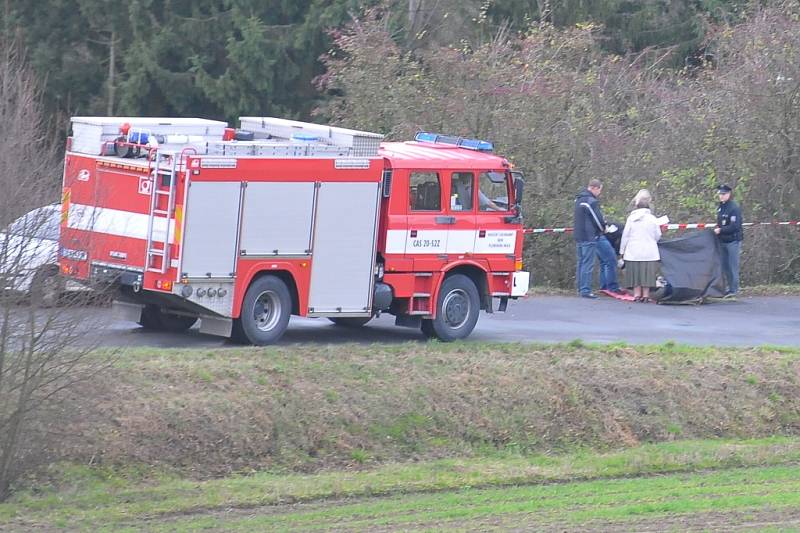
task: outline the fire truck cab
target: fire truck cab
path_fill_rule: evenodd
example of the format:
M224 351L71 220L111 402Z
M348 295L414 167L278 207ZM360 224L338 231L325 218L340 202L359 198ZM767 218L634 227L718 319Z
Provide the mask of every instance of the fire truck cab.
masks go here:
M286 330L290 316L324 317L341 326L358 327L384 312L394 314L397 325L418 328L427 336L449 341L469 336L481 311L505 310L509 300L528 293L528 273L522 271L522 177L485 142L420 132L411 142L383 142L379 134L266 117L241 117L241 130L233 130L223 122L198 119L111 117L74 117L66 154L63 187L60 262L63 274L96 286L112 286L116 291L115 310L146 328L174 331L188 329L200 319L200 331L255 344L275 343Z

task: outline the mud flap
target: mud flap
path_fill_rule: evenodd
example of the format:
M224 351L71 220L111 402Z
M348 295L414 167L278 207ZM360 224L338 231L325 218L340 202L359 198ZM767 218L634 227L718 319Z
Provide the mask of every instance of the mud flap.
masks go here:
M112 301L112 316L117 319L124 321L136 322L138 323L141 319L142 309L145 307L142 305L119 301Z
M504 296L500 298L500 303L498 308L498 312L506 312L509 298L506 296Z
M206 334L227 337L231 336L233 322L231 318L201 316L200 332Z

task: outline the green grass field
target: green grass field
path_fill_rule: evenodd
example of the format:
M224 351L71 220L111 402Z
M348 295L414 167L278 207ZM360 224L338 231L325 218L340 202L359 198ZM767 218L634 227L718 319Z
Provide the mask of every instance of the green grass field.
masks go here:
M767 468L754 468L666 476L521 486L486 489L464 489L431 494L411 494L386 498L369 498L353 502L344 501L216 513L205 516L189 516L152 524L152 531L195 531L205 529L235 531L304 531L338 529L358 531L373 530L490 529L571 529L575 530L621 528L633 530L646 529L708 529L709 523L716 522L715 529L732 529L748 521L753 525L783 527L800 527L800 467L795 465Z
M766 347L743 349L686 347L671 342L655 346L593 345L578 340L560 345L474 343L381 345L304 345L284 347L183 350L132 349L119 351L108 373L65 398L39 434L32 432L25 444L33 451L59 425L58 455L16 483L11 499L0 505L0 531L57 530L94 531L297 530L566 530L730 530L743 523L764 529L800 529L800 354L797 348Z
M670 526L680 529L713 521L725 529L747 520L789 527L800 524L800 438L774 438L755 440L722 440L682 441L649 445L601 454L588 451L559 455L527 455L503 454L490 457L439 460L416 464L394 464L363 471L335 471L309 475L260 473L198 482L162 475L146 469L120 471L63 465L52 471L54 485L19 494L0 507L0 530L20 531L47 528L114 531L279 530L293 531L323 529L357 530L559 528L576 529L617 526L627 528Z

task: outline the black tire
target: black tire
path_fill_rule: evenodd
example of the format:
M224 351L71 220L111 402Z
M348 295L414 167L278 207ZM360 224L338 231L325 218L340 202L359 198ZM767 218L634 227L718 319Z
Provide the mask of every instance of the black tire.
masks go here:
M156 331L177 332L185 331L192 327L197 321L197 317L180 315L162 312L158 306L152 305L146 305L142 310L142 312L139 323L143 328Z
M57 267L49 266L40 269L35 273L30 288L30 297L32 305L44 308L49 308L57 306L65 290L65 279L61 276Z
M436 336L435 332L433 328L433 320L429 319L422 319L421 324L421 330L424 336L429 339L435 338Z
M277 342L282 336L287 328L292 308L292 299L288 287L280 278L270 275L257 278L247 290L242 305L240 317L234 327L234 335L239 328L243 336L246 340L255 345L267 345Z
M171 332L180 332L188 330L197 322L198 318L196 317L166 313L161 313L161 326L164 331Z
M160 323L157 316L161 314L156 306L147 305L142 308L140 317L138 324L145 329L159 331L161 330Z
M465 338L471 333L477 322L480 309L480 300L478 290L470 278L461 274L456 274L446 278L441 287L437 301L436 318L431 321L431 329L435 337L444 342L449 342Z
M329 317L330 321L337 326L356 329L365 326L373 317Z

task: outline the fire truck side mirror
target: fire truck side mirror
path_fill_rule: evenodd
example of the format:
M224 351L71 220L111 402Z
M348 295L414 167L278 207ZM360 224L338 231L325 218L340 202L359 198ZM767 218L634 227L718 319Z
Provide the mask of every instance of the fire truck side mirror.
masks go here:
M514 185L514 189L515 203L516 206L521 206L524 192L524 188L525 182L523 173L518 171L512 171L511 173Z
M524 186L525 182L523 173L518 171L511 171L511 175L513 180L514 190L514 204L513 208L514 212L514 216L506 217L505 221L508 223L522 223L522 211L521 207L524 191Z

